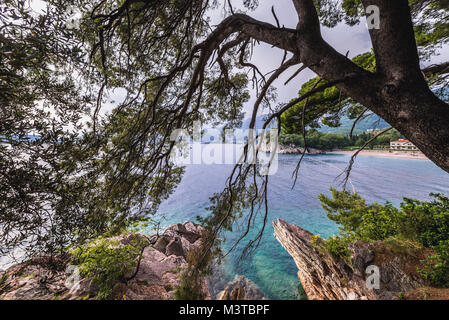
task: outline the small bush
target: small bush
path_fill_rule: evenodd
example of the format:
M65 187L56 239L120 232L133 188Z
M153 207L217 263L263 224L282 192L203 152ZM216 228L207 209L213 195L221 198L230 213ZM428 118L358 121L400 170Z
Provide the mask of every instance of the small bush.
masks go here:
M74 257L74 263L78 265L81 276L91 278L99 288L97 299L107 299L117 283L124 280L125 275L133 270L136 266L142 247L142 238L135 239L128 244L124 245L118 240L114 240L102 238L93 241L86 245L71 250L71 253Z
M327 240L322 239L320 235L314 235L311 240L311 246L319 250L325 251L331 254L333 258L338 259L342 259L346 261L349 261L351 257L351 254L348 248L350 241L349 239L343 237L339 237L335 235Z
M424 268L418 270L422 276L430 281L432 285L439 287L449 287L449 241L441 241L439 245L433 247L435 255L428 258L424 263Z
M337 191L331 187L332 197L327 197L321 194L319 198L323 207L328 213L328 217L340 225L340 234L326 241L322 244L333 256L338 257L348 258L348 243L356 240L369 241L381 240L398 254L408 254L422 246L433 249L436 254L428 258L423 269L418 271L435 286L449 287L449 198L441 194L431 194L435 200L427 202L405 198L398 209L390 203L382 204L375 203L369 204L356 193L351 193L347 191Z
M8 281L8 277L6 273L6 272L1 275L0 276L0 294L2 294L7 291L9 290L8 285L6 285L7 279Z
M351 257L351 254L348 248L348 246L350 242L348 239L336 236L330 238L324 242L324 245L327 251L335 258L340 258L346 261L350 261Z
M201 276L198 274L194 274L191 272L186 272L180 276L180 284L175 288L174 295L174 300L202 300L205 298L201 281Z
M297 292L296 296L297 300L308 300L307 294L306 293L302 285L303 284L298 284L297 288Z

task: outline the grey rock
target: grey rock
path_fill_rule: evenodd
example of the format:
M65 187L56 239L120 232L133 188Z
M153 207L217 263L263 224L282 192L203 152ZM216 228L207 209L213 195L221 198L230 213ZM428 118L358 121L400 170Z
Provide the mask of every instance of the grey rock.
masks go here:
M170 241L166 248L166 255L168 256L173 255L178 256L185 257L184 248L183 250L181 239L178 237L176 237Z
M259 300L266 299L264 292L253 282L247 278L242 275L236 275L233 281L227 283L225 287L217 296L217 300Z
M291 225L279 219L273 223L276 238L293 258L298 268L298 277L307 295L310 300L387 300L397 299L399 292L404 292L428 285L426 281L410 270L416 270L416 265L420 259L409 256L394 255L381 251L384 250L382 242L367 243L355 242L349 248L352 254L352 258L350 263L340 259L335 259L328 253L318 249L311 245L313 234L295 225ZM379 267L380 276L379 281L380 289L367 287L367 278L372 275L366 273L366 269L370 264Z

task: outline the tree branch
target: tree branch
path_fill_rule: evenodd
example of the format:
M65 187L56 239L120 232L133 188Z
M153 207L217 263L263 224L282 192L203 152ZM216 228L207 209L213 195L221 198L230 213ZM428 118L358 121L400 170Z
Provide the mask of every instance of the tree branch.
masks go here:
M379 29L372 28L369 30L375 54L377 71L378 73L386 76L390 79L404 79L422 77L420 72L418 51L414 34L413 25L408 0L363 0L362 2L365 8L371 5L375 5L379 8L380 16L380 25Z

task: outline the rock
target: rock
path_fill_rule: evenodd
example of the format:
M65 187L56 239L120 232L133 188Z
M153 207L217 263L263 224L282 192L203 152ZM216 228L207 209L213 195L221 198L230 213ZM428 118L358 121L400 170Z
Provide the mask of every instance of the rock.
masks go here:
M188 222L184 224L185 229L190 232L200 235L203 230L203 227L192 222Z
M197 231L197 226L191 222L188 223L189 230L188 231L185 225L179 224L173 225L168 228L165 232L165 234L172 236L176 236L187 239L190 243L193 243L200 238L201 234L201 233Z
M244 300L245 296L245 292L244 288L240 287L235 287L232 291L230 296L230 300Z
M170 238L165 236L162 236L158 238L155 243L154 246L155 249L165 254L167 245L169 244Z
M237 275L234 280L226 284L225 288L217 295L217 300L257 300L266 299L265 295L259 287L250 280L242 275Z
M374 259L375 255L373 250L365 246L361 242L357 242L349 244L349 249L352 253L352 257L351 261L353 268L354 272L359 276L363 276L365 274L366 268Z
M150 300L174 299L174 291L180 283L180 276L187 266L185 258L189 251L199 246L202 228L191 221L183 225L179 224L171 226L159 237L155 236L149 237L145 235L131 233L119 237L109 238L113 240L119 240L119 245L126 245L138 243L142 250L141 256L137 258L135 270L126 275L122 281L118 281L109 299ZM74 265L70 270L71 258L57 258L58 268L51 267L50 258L43 256L12 266L0 274L0 300L45 299L64 299L69 300L94 299L98 292L98 287L91 279L83 278L76 280L73 276ZM203 288L207 299L211 297L204 279ZM66 269L71 272L66 273Z
M217 300L230 300L229 297L229 292L228 290L224 290L220 292L217 296Z
M56 257L42 256L20 264L14 265L9 268L2 274L0 284L0 300L42 300L51 299L60 295L68 289L64 285L66 278L66 273L60 268L54 268L50 271L45 265L61 266L65 264L66 259Z
M352 256L350 262L339 259L334 259L330 254L311 245L313 234L297 226L289 224L279 219L273 223L276 238L293 258L298 268L298 277L309 299L314 300L387 300L398 299L399 293L406 292L426 285L426 281L420 277L416 270L422 261L429 253L418 251L408 255L393 254L386 243L380 241L369 243L358 241L349 246ZM367 267L378 268L380 275L378 289L369 284L372 274Z
M176 237L170 241L166 248L166 255L168 256L173 255L178 256L185 257L185 254L182 245L182 243L179 237Z

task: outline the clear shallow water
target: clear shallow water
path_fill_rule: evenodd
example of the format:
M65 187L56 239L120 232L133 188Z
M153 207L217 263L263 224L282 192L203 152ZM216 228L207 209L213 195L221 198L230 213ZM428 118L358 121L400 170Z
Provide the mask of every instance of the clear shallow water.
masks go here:
M320 155L306 156L302 165L296 187L291 191L292 182L291 177L299 155L279 155L279 169L276 175L270 177L269 192L269 216L263 239L253 256L237 264L238 259L244 246L244 242L228 256L224 264L225 276L231 281L236 274L242 274L253 281L272 299L296 299L298 290L297 269L293 260L281 246L274 237L271 221L280 218L326 237L330 236L338 231L338 226L328 219L317 198L320 193L329 194L329 186L339 188L340 184L336 179L342 170L346 168L350 157L345 155ZM387 158L368 156L358 156L351 174L351 179L356 191L368 200L382 202L389 201L396 205L400 203L403 196L422 200L429 199L429 192L438 192L449 193L449 175L429 161ZM222 190L232 167L231 165L188 165L183 180L173 195L161 205L158 214L165 216L164 225L195 220L197 216L207 214L205 208L209 206L209 197ZM227 235L228 241L223 246L229 248L242 232L236 227L233 232ZM257 229L248 234L250 239L257 234Z

